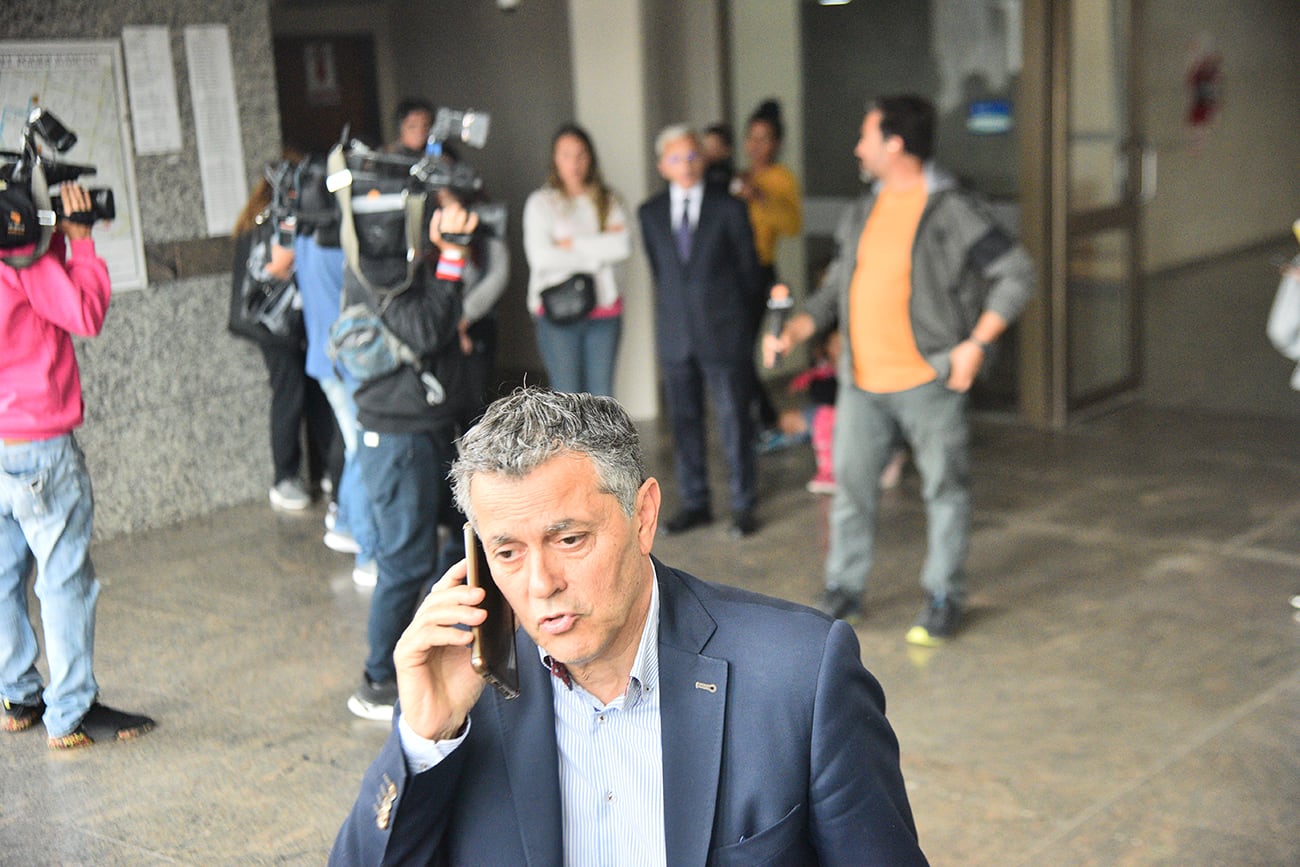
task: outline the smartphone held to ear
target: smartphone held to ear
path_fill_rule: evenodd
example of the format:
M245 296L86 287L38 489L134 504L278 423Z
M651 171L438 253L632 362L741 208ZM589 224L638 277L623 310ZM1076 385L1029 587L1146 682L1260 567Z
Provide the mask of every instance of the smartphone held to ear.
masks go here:
M519 681L515 642L515 620L513 611L492 578L483 545L468 522L464 526L465 546L467 554L467 585L484 588L485 597L480 606L487 611L487 617L481 625L472 627L471 662L474 669L506 699L516 698L519 694Z

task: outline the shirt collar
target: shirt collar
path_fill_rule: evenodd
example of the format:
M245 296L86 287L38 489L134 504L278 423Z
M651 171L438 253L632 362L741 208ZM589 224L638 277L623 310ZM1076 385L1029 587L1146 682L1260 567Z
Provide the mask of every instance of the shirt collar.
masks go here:
M675 184L669 184L670 198L671 202L679 211L681 202L689 196L693 204L702 200L704 185L702 181L689 188L682 188Z

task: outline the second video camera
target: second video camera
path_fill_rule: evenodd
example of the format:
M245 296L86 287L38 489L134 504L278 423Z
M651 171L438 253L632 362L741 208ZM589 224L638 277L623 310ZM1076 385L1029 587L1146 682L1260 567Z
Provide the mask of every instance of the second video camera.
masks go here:
M90 211L73 214L65 214L57 185L97 173L95 166L63 162L42 152L38 142L42 141L59 154L65 153L76 144L77 138L53 113L40 106L34 106L30 112L22 133L19 150L0 152L6 162L0 166L0 178L11 187L25 187L30 193L33 182L42 182L48 186L51 204L56 215L88 226L99 220L112 220L116 217L114 195L112 189L101 187L86 188L92 203Z

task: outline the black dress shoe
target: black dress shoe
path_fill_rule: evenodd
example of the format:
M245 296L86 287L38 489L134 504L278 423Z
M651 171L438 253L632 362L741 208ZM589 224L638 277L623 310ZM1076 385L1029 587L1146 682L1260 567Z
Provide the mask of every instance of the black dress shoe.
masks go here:
M711 511L706 507L705 508L683 509L679 511L665 523L665 529L669 535L682 533L703 525L711 524L713 517Z
M752 510L743 510L733 513L732 523L729 531L732 536L738 538L746 537L755 534L758 528L758 523Z

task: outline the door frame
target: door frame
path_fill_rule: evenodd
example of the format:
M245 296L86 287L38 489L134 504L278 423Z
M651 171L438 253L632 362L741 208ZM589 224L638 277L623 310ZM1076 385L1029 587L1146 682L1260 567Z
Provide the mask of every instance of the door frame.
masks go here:
M1116 204L1072 215L1069 211L1069 88L1072 0L1023 0L1025 60L1021 82L1019 120L1022 173L1021 198L1023 239L1038 269L1038 293L1021 320L1022 345L1019 360L1020 416L1040 426L1062 429L1075 417L1132 395L1141 384L1142 345L1141 322L1141 211L1142 155L1136 65L1141 0L1129 0L1126 55L1127 134L1123 143L1127 168L1124 200ZM1131 373L1120 381L1072 400L1070 392L1070 355L1068 306L1070 241L1097 231L1128 228L1129 299Z

